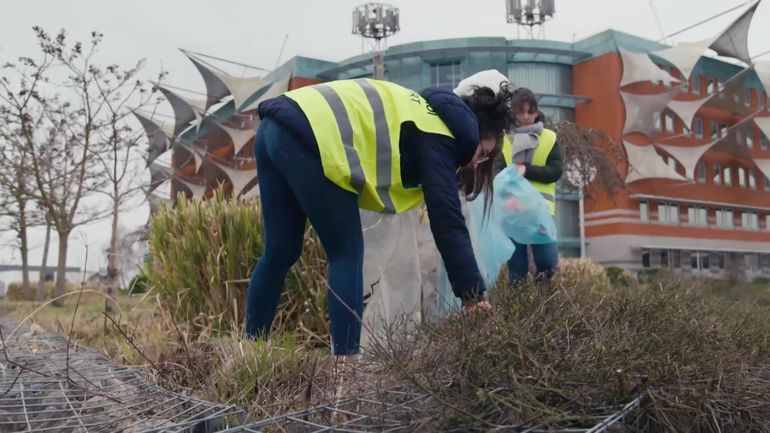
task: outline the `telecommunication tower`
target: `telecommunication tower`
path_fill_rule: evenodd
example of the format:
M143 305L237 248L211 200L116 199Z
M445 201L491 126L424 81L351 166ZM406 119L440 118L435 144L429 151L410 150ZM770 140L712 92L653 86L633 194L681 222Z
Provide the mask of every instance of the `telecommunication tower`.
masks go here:
M399 9L391 5L380 3L368 3L357 7L353 10L352 21L352 33L373 41L372 49L373 57L373 78L378 79L384 79L384 51L386 47L387 38L395 34L400 30L399 21Z
M555 0L506 0L506 18L508 23L514 23L518 25L520 30L523 27L527 27L529 32L530 37L534 37L534 27L540 25L541 35L543 35L543 27L544 23L555 15Z

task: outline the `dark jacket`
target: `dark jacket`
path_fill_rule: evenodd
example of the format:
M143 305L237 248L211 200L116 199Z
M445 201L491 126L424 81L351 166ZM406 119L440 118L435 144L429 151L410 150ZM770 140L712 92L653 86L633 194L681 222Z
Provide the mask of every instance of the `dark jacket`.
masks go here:
M478 124L475 116L462 100L451 91L433 88L423 90L422 95L452 132L455 138L421 132L411 123L402 124L399 147L401 156L402 183L407 187L422 187L429 216L432 233L448 274L455 295L465 300L481 296L486 289L477 266L469 235L461 209L457 187L457 168L468 163L474 154L479 142ZM297 103L285 96L280 96L261 103L258 108L260 118L270 117L301 142L305 144L318 156L318 146L310 125Z

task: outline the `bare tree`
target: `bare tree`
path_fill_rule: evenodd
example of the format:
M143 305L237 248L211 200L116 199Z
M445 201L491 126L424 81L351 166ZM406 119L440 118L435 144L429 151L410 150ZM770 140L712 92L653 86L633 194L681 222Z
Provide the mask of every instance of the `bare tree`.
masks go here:
M92 149L93 157L100 165L106 177L105 188L94 191L106 196L111 204L111 233L110 242L107 252L107 292L113 298L118 285L118 278L121 272L120 259L121 241L119 231L120 214L130 206L137 206L145 197L143 193L149 182L136 174L144 169L145 161L141 146L144 142L144 130L134 130L128 120L133 118L133 110L128 109L130 103L134 109L141 108L150 103L157 87L153 86L149 87L135 78L142 65L141 61L135 68L128 70L121 70L115 65L108 66L105 71L105 79L95 81L99 93L98 97L104 102L107 114L105 127L95 132L99 144ZM108 300L107 311L111 312L114 308ZM162 72L158 78L159 83L166 74Z
M30 155L24 135L24 130L33 130L45 124L45 115L38 105L39 89L44 81L43 73L51 63L46 60L39 64L27 58L21 58L20 62L28 68L29 73L20 75L18 86L13 86L7 76L0 76L0 204L2 208L1 213L8 225L0 228L3 231L15 232L22 263L22 296L26 299L33 299L29 271L29 248L28 229L40 222L39 213L34 210L34 181L29 167ZM8 63L1 67L3 71L19 71L16 65Z
M40 59L22 58L18 67L12 66L19 77L19 85L14 85L5 77L2 88L10 97L5 98L11 129L16 131L23 149L29 159L27 163L34 181L34 198L39 203L57 234L59 241L55 295L63 294L66 286L66 268L69 236L76 227L118 213L121 205L132 197L134 187L125 188L124 181L139 178L130 171L138 168L131 163L138 141L125 121L128 114L127 103L134 100L145 103L149 92L135 79L144 61L124 70L115 65L100 67L93 58L102 39L102 33L92 32L89 44L70 43L63 30L52 37L40 28L34 27L41 53ZM109 204L94 198L95 191L105 193L116 200ZM33 125L31 113L43 113L42 122ZM116 194L115 182L120 185Z
M563 148L567 175L563 178L569 188L583 191L586 195L593 191L601 191L610 197L626 189L624 178L620 175L620 168L624 157L619 147L609 138L605 132L597 129L588 128L569 122L562 122L552 126L558 137L559 144Z

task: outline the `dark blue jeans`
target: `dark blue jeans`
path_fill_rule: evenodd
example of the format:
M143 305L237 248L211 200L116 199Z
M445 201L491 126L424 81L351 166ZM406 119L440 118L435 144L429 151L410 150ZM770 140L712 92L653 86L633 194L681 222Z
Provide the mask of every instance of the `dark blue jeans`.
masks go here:
M532 249L533 257L536 267L536 274L535 278L544 278L548 280L555 274L558 261L558 244L555 242L546 244L536 244L530 245ZM518 243L514 241L515 250L508 262L509 275L511 283L514 285L518 284L527 279L529 271L528 249L528 245Z
M264 225L265 249L253 272L248 290L245 331L248 336L266 338L269 333L288 271L301 255L306 218L310 221L320 239L329 262L328 303L334 355L347 355L359 353L363 288L362 277L363 255L363 240L357 195L339 187L325 177L319 157L313 154L270 118L265 118L261 122L255 143L255 151Z

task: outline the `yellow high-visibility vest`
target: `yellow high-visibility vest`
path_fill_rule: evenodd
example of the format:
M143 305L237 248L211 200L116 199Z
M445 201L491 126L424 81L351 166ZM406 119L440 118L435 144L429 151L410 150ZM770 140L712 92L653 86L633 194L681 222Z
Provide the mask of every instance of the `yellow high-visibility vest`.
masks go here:
M420 131L453 137L449 129L423 97L413 91L393 83L369 79L357 79L328 82L290 91L284 94L297 103L308 119L318 145L325 177L342 188L358 194L359 207L376 212L401 213L419 206L424 200L421 188L407 188L402 184L400 151L399 147L401 126L405 122L412 122Z
M545 166L548 158L556 142L556 133L550 129L545 129L540 133L538 145L535 149L531 164L533 166ZM552 215L555 215L556 201L556 183L546 183L531 181L530 182L541 194L549 205L549 209ZM513 156L512 143L508 135L505 134L502 151L504 159L507 165L511 165Z

